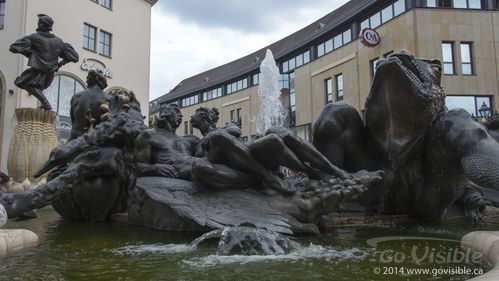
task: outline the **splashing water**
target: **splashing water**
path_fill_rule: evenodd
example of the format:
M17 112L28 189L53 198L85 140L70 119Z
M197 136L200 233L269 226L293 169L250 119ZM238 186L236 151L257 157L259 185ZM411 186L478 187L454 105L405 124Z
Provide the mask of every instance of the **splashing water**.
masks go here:
M278 81L280 76L279 71L271 51L267 49L266 55L260 66L261 77L260 77L258 93L261 102L259 115L255 119L256 130L258 134L263 135L270 127L277 126L283 126L286 115L286 112L280 99L281 94Z
M169 254L189 252L196 250L191 245L183 244L143 244L141 245L131 245L118 248L111 251L113 253L119 255L137 255L150 253L163 254Z
M294 262L303 261L324 260L328 262L333 262L343 260L363 260L372 255L368 250L355 248L342 250L311 244L307 246L302 246L284 255L210 255L202 257L195 257L181 260L183 263L191 267L198 268L203 268L231 264L241 264L275 262Z

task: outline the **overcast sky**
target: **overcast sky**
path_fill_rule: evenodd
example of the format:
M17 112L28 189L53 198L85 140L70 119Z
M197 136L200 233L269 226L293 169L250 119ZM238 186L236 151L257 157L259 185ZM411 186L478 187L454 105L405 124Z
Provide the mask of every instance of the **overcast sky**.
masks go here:
M344 4L349 0L318 0L312 1L296 0L159 0L152 10L151 78L150 89L150 101L166 93L184 79L239 58L258 50L295 32Z

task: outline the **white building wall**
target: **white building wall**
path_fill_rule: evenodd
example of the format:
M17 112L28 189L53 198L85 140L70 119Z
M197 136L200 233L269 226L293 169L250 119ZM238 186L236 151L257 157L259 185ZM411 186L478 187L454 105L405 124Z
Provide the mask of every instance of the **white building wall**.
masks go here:
M112 78L108 78L108 88L121 87L134 91L141 105L142 115L148 116L150 53L151 13L152 1L142 0L113 0L111 11L90 0L7 0L5 11L5 28L0 30L0 72L4 77L4 106L1 112L1 132L0 169L6 173L6 162L10 140L14 130L15 123L13 119L15 108L24 107L37 107L37 100L14 86L14 80L27 66L27 58L17 54L13 54L8 51L10 44L22 36L35 32L38 20L36 15L42 13L51 16L54 20L53 33L72 45L79 54L81 60L77 63L68 63L60 69L61 73L70 74L82 82L86 80L87 71L80 69L85 58L97 59L106 65L113 73ZM92 52L83 48L83 26L85 22L97 28L97 52ZM111 58L98 54L99 29L112 34ZM8 94L8 90L13 90L14 94Z

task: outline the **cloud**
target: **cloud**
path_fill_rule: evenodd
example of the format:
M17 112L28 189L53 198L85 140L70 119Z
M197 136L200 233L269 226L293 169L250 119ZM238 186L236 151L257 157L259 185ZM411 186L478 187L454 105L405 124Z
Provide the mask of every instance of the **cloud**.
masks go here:
M335 1L327 0L317 0L312 2L301 0L254 0L250 1L244 0L209 0L205 1L193 0L160 0L158 4L159 9L165 13L176 14L182 22L197 24L202 27L210 28L213 27L225 27L236 30L253 33L266 32L282 22L293 21L299 16L299 10L311 7L326 7L328 3L332 3ZM326 13L332 11L326 9Z
M184 0L161 0L152 8L151 64L150 100L165 94L183 80L199 73L224 64L237 59L258 50L295 32L348 1L316 0L313 5L301 0L289 0L285 1L277 0L208 0L204 1Z

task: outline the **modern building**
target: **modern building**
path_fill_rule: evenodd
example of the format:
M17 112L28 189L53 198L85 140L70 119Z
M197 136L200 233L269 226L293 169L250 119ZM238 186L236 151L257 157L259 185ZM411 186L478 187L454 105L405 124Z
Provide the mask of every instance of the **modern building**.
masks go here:
M302 29L256 52L226 64L185 79L168 93L156 100L150 106L153 114L160 103L177 102L182 108L183 115L189 118L197 107L218 107L221 111L219 125L232 121L241 122L243 139L250 139L255 133L255 125L250 120L259 113L260 104L258 96L259 66L267 48L272 51L280 69L283 101L289 113L287 125L303 137L309 139L314 122L326 103L344 100L362 111L375 70L376 61L395 51L404 49L421 58L438 59L443 62L443 76L442 83L447 95L447 106L452 107L463 107L476 117L480 114L479 109L484 103L494 111L499 105L499 0L352 0L344 5ZM183 126L177 133L186 134L193 132L186 117ZM364 30L368 31L366 40L360 40L360 33Z
M109 86L106 91L118 88L133 90L141 104L143 116L148 114L151 23L151 7L159 0L45 0L41 1L25 0L0 0L0 137L1 141L0 152L0 169L6 172L6 162L10 141L15 129L14 110L21 107L38 107L37 100L14 85L14 81L27 67L27 58L9 52L9 46L20 37L36 32L38 18L36 14L47 14L54 19L53 33L72 45L79 54L80 59L79 63L70 63L64 66L58 71L52 85L44 91L54 110L58 112L59 118L57 132L61 142L68 137L71 123L69 117L70 100L73 94L84 89L87 74L90 69L101 69L107 77Z

